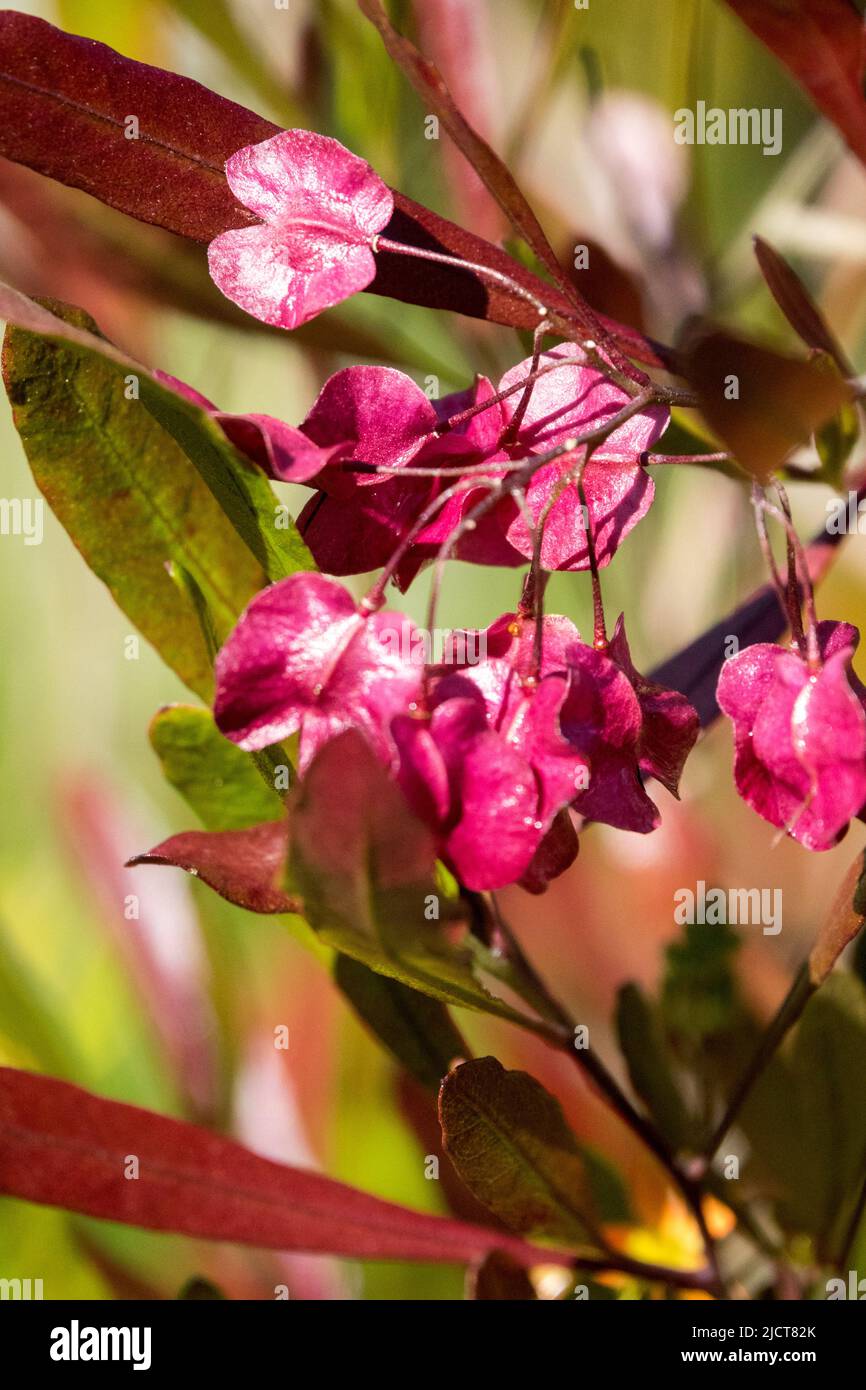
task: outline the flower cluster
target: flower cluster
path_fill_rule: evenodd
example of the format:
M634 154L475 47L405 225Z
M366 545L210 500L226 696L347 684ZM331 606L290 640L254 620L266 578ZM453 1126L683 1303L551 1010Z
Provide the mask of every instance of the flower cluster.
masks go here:
M578 845L568 807L581 816L640 832L653 830L659 814L642 785L641 774L656 777L675 794L680 772L697 735L698 717L683 696L646 681L633 668L621 619L606 652L586 645L569 619L551 616L543 620L540 644L534 618L522 612L503 616L477 642L453 641L451 652L484 651L483 661L462 666L448 657L433 673L411 660L413 625L403 614L360 608L341 584L321 575L298 573L255 597L218 656L215 716L221 732L244 748L255 751L297 733L302 772L324 742L350 726L359 729L398 781L411 807L436 833L443 858L467 887L484 890L518 881L539 890L574 859ZM408 634L407 640L391 641L395 627Z
M256 597L218 656L215 715L223 734L251 751L297 733L302 773L322 744L349 727L359 729L397 781L414 811L435 833L443 859L468 888L485 889L516 882L538 892L575 858L580 819L647 834L660 820L643 780L652 777L676 795L683 764L698 734L698 716L685 697L643 678L632 664L622 617L608 641L603 621L598 574L653 502L647 455L669 424L668 407L621 376L595 341L566 342L542 352L543 317L533 353L494 383L480 375L468 389L433 401L400 370L353 365L332 375L298 428L263 415L228 415L172 377L162 381L209 411L233 443L276 480L304 483L316 493L299 516L299 527L323 575L295 575ZM230 188L260 222L219 236L209 248L211 275L227 296L265 322L291 328L371 283L379 250L431 254L383 239L394 209L391 193L369 166L334 141L306 131L289 131L235 154L226 164ZM718 686L718 703L734 723L736 787L757 812L813 850L833 845L866 802L866 693L850 669L858 633L846 624L812 624L809 654L768 644L753 646L725 664ZM405 591L424 563L438 556L497 566L531 565L530 593L543 593L541 570L592 571L597 626L591 646L563 616L535 617L534 602L500 618L483 634L459 634L436 668L411 660L417 634L406 616L380 610L387 579ZM334 578L385 567L369 599L360 606ZM472 635L485 658L474 665L460 659Z

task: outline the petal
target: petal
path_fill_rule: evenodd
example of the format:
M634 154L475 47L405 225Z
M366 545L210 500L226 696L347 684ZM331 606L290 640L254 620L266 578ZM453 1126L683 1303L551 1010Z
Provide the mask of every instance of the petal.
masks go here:
M660 781L673 795L677 795L679 781L687 758L697 739L699 731L699 717L690 702L680 693L648 680L635 669L632 663L622 614L620 615L608 648L609 655L624 670L637 694L641 709L643 722L638 747L638 759L641 770Z
M539 366L547 366L559 362L563 364L538 379L534 384L518 435L519 447L532 452L542 452L602 423L623 408L631 398L595 368L584 365L584 354L575 344L561 344L541 356ZM617 428L605 442L605 453L636 457L654 444L670 422L666 407L656 405L648 407ZM506 390L526 376L531 367L531 359L526 359L502 377L499 390ZM509 420L518 407L522 393L517 392L502 403Z
M260 321L288 330L298 327L329 307L368 287L376 274L376 262L368 243L350 241L340 232L321 228L313 238L307 228L289 224L279 227L267 223L221 233L208 247L209 272L215 284L226 297Z
M584 468L582 480L598 564L603 567L609 563L621 543L648 511L654 498L654 482L638 461L609 456L606 449L604 454L594 453ZM590 566L582 506L577 483L571 480L547 515L540 559L545 569L584 570ZM527 488L525 504L537 523L566 474L575 467L574 455L539 468ZM506 533L509 542L528 559L532 557L534 543L533 534L522 512L516 511Z
M351 153L339 141L308 130L289 130L236 152L226 162L226 178L236 199L267 222L293 217L310 224L321 222L342 232L348 237L365 240L383 229L393 213L393 198L388 188L366 161Z
M539 894L545 891L549 883L564 872L576 859L579 848L578 836L568 811L563 810L557 816L538 846L531 862L520 881L520 886L530 893Z
M385 612L364 618L343 586L320 575L298 573L274 585L254 598L216 658L215 720L224 735L249 750L264 748L300 729L300 764L302 771L320 745L349 726L361 729L383 762L394 755L388 731L393 717L410 706L420 689L420 666L410 658L414 626L402 615Z
M396 469L412 460L435 429L438 420L431 402L411 378L396 369L376 366L352 366L337 372L328 379L301 427L305 434L319 446L343 445L345 459L365 464L371 468ZM341 480L328 478L327 490L335 494L349 495L360 485L375 487L391 480L372 473L346 473Z
M478 736L466 749L462 764L462 815L446 841L446 851L458 877L465 886L476 891L498 888L516 882L526 871L541 840L544 828L537 816L537 787L532 771L527 762L494 731L486 731Z

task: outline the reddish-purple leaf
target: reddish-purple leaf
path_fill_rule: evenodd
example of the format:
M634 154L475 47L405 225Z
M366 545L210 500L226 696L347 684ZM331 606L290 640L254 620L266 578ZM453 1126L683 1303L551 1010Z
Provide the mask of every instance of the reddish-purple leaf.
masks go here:
M776 302L790 324L808 347L825 353L835 361L843 375L853 375L852 370L826 321L800 278L784 258L760 236L754 236L753 241L757 260L763 276Z
M89 194L133 217L206 244L225 231L256 225L256 216L236 201L226 180L225 165L233 153L279 134L280 127L188 78L126 58L101 43L71 35L34 16L0 11L0 155ZM484 281L472 272L382 252L369 291L430 307L445 309L519 328L534 328L538 316L531 303L505 285ZM542 298L556 312L572 318L575 312L567 297L516 262L502 250L394 191L395 212L385 231L389 238L488 265ZM653 347L633 330L601 321L630 356L652 365L659 360ZM138 139L125 138L129 114L138 117Z
M287 823L283 820L268 822L241 830L215 831L189 831L171 837L150 851L132 858L127 865L152 864L178 867L200 879L227 900L250 911L261 913L296 912L299 904L282 890L280 882L287 851Z
M556 1256L493 1229L418 1213L367 1194L319 1174L277 1164L207 1130L119 1102L107 1100L58 1080L3 1067L0 1071L0 1193L134 1226L274 1249L336 1254L361 1258L473 1263L500 1248L524 1266L555 1261ZM129 1181L126 1170L131 1154L139 1163L138 1179Z
M839 130L853 152L866 162L866 102L863 91L864 61L866 50L864 20L852 0L726 0L737 15L789 70L806 91L815 105Z

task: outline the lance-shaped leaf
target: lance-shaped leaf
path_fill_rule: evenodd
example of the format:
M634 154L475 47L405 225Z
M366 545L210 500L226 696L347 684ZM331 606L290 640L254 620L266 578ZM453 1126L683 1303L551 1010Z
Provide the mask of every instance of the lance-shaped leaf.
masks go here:
M605 1215L600 1209L591 1163L565 1122L560 1104L532 1077L524 1072L506 1071L494 1057L487 1057L461 1064L443 1081L440 1093L440 1117L446 1151L474 1196L512 1229L522 1234L547 1238L569 1246L598 1248L602 1243L598 1228Z
M455 1059L465 1059L469 1054L468 1047L452 1020L444 1004L402 984L377 973L347 955L338 955L333 969L336 982L361 1019L399 1062L427 1089L436 1091Z
M720 331L699 328L691 331L683 344L682 371L697 394L702 414L745 471L765 483L795 447L804 443L828 419L851 400L851 390L836 372L819 362L795 359Z
M854 0L780 0L726 0L740 18L789 70L806 91L819 111L835 124L849 146L862 160L866 161L866 104L863 87L866 40L863 18Z
M488 992L474 975L471 952L449 940L443 929L446 919L454 916L454 904L445 899L434 882L435 845L430 831L412 814L403 795L361 734L352 729L330 740L316 755L292 797L288 884L302 898L304 915L323 942L375 971L444 1002L491 1013L529 1027L540 1027Z
M172 582L165 566L175 561L194 577L222 637L229 631L241 610L265 581L265 574L242 543L188 459L138 401L126 399L122 377L97 354L57 339L9 328L4 342L3 373L14 416L36 483L81 553L129 618L191 689L207 699L212 691L212 666L193 603ZM74 322L84 327L87 317L77 313Z
M826 980L844 949L861 931L866 920L866 859L862 853L857 856L843 879L835 899L822 924L817 938L809 955L809 977L812 984L817 987Z
M287 844L287 825L284 818L240 830L208 831L189 831L171 837L148 852L128 860L127 868L142 864L178 867L200 879L225 899L247 910L258 913L297 913L300 904L281 887Z
M278 580L300 569L313 568L312 560L284 507L280 506L264 474L234 448L212 415L187 395L181 394L94 332L92 320L77 310L54 304L55 313L0 282L0 318L60 345L74 357L96 354L107 388L113 377L112 388L135 408L149 412L178 444L269 579ZM184 565L181 557L179 563L197 580L195 569ZM207 589L199 586L207 600Z
M270 139L281 128L189 79L127 58L100 43L70 35L33 16L0 11L0 154L63 183L81 190L134 217L205 244L227 230L255 225L257 218L234 199L225 176L225 162L241 148ZM369 290L421 305L446 309L516 327L533 328L539 318L531 302L504 284L496 285L468 271L385 252ZM487 265L507 276L567 317L575 312L567 297L521 266L498 247L466 231L395 191L395 214L385 230L387 237ZM648 363L659 361L653 346L629 328L606 324L630 355ZM137 138L126 138L130 113L138 121Z
M574 317L584 332L603 340L609 336L607 326L594 313L560 263L534 212L506 164L468 122L456 104L437 68L419 52L413 43L397 31L391 23L380 0L358 0L360 8L378 31L389 54L405 74L426 107L435 112L458 147L500 206L514 228L533 252L572 307L569 317ZM619 333L613 333L613 350L618 366L629 366L617 352ZM546 304L550 294L546 291L542 298Z
M808 347L826 354L835 361L843 375L852 375L853 371L826 320L798 275L780 253L758 235L753 240L757 260L763 276L776 302L790 324Z
M2 1067L0 1071L0 1193L138 1227L274 1249L336 1254L359 1258L471 1263L500 1248L528 1267L551 1256L494 1229L427 1215L387 1202L319 1174L274 1163L213 1132L133 1106L102 1098L58 1080ZM138 1177L128 1179L129 1156L138 1159Z
M207 830L240 830L276 819L282 812L282 800L276 789L267 786L251 755L244 752L220 734L209 710L194 706L172 705L159 710L152 720L149 731L150 742L161 762L164 775L197 814Z
M690 1121L672 1070L672 1061L660 1020L651 1002L637 985L629 983L620 990L617 1001L616 1021L619 1040L627 1065L632 1085L668 1142L675 1149L685 1146L691 1135Z

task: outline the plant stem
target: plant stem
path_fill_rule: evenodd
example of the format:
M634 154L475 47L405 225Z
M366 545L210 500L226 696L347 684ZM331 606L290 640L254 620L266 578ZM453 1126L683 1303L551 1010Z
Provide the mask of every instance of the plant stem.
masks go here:
M817 987L811 980L807 963L803 963L784 1000L761 1040L750 1062L730 1099L723 1115L703 1150L704 1160L709 1165L740 1112L750 1092L787 1034L799 1018Z
M599 1057L590 1049L575 1048L575 1024L567 1012L550 991L526 956L500 911L495 897L491 895L494 917L494 927L489 939L496 941L499 952L507 957L517 974L525 980L533 997L543 1001L545 1014L553 1023L539 1035L568 1056L604 1097L626 1125L657 1159L685 1201L697 1224L706 1248L713 1279L713 1290L719 1298L725 1296L712 1237L708 1229L702 1207L700 1186L680 1168L667 1143L650 1118L638 1111Z

